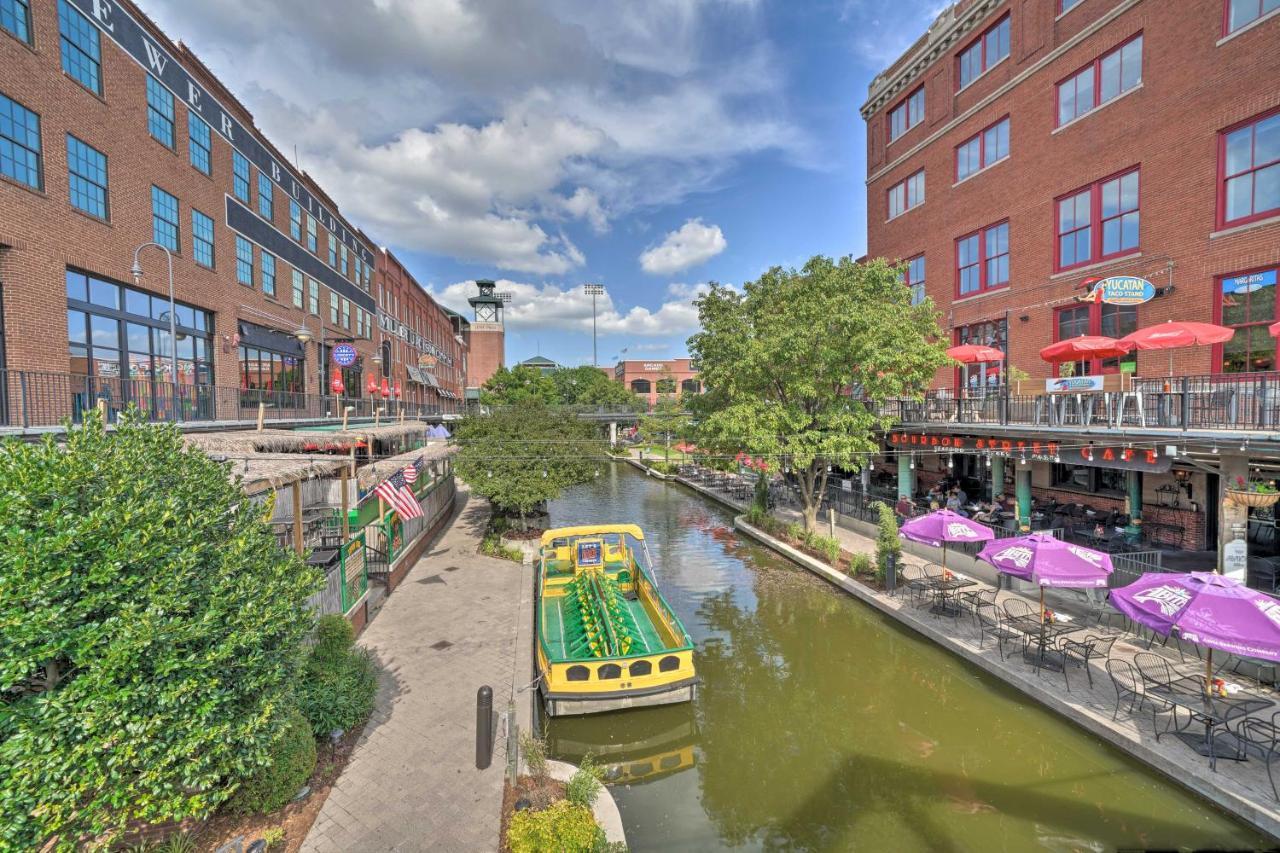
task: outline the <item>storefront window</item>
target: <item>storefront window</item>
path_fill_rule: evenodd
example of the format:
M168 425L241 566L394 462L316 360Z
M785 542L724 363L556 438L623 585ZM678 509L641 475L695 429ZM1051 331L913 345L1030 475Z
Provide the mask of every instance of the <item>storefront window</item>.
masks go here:
M1222 346L1221 370L1228 373L1274 370L1276 363L1276 340L1268 332L1268 326L1275 318L1276 300L1277 268L1237 275L1221 279L1219 285L1222 325L1236 328L1236 335Z
M1129 305L1115 305L1095 303L1058 309L1056 313L1055 341L1060 341L1084 335L1099 335L1114 338L1124 337L1138 328L1137 307ZM1136 364L1136 353L1130 353L1118 358L1085 360L1057 365L1056 375L1092 375L1122 372L1131 372Z
M1007 333L1007 321L1002 319L958 327L955 331L956 345L971 344L989 346L1008 353ZM964 383L963 377L967 373L968 389L972 392L1000 387L1003 381L1004 361L972 364L957 370L956 385L960 388Z
M1114 496L1125 496L1127 487L1127 472L1119 469L1102 468L1055 463L1052 467L1051 483L1055 487L1075 491Z
M67 269L66 277L69 371L73 376L73 418L104 400L113 414L134 403L154 419L168 419L174 412L173 346L170 337L170 303L146 292ZM211 327L213 319L206 311L178 303L176 307L178 410L182 420L213 418Z

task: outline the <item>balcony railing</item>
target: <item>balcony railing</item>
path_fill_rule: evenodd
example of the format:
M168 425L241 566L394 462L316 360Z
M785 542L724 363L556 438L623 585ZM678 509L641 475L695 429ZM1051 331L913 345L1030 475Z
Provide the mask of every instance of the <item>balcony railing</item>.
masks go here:
M1264 430L1280 428L1280 372L1269 372L1133 379L1131 391L1119 391L1025 395L1010 394L1006 389L993 389L973 395L946 389L928 392L922 399L893 399L868 403L880 413L904 425L940 424L1001 425L1180 430Z
M110 378L44 371L0 370L0 426L14 428L54 427L68 420L81 423L86 412L102 406L110 423L130 406L136 406L152 421L177 421L182 423L256 421L260 410L265 421L316 420L340 421L347 407L349 419L373 419L376 408L382 418L429 417L463 411L463 400L445 400L438 404L425 404L388 400L209 385L178 385L176 398L173 383L161 380Z

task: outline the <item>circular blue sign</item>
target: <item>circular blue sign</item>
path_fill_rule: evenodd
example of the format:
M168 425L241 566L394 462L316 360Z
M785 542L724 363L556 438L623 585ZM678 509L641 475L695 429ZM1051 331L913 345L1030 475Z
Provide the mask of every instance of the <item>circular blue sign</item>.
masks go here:
M350 344L339 344L332 349L332 358L335 363L342 367L348 367L354 364L357 358L357 352Z

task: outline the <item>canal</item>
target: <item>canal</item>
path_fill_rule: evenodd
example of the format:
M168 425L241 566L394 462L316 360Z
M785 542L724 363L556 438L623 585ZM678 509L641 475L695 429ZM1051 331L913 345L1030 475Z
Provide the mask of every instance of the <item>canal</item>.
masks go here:
M731 514L683 487L652 480L626 466L613 465L591 484L573 489L550 507L553 525L631 521L644 528L660 586L695 641L703 691L694 704L550 721L547 732L553 754L573 762L589 751L606 766L633 850L808 849L993 851L1172 848L1249 849L1268 845L1265 838L1017 693L733 531Z

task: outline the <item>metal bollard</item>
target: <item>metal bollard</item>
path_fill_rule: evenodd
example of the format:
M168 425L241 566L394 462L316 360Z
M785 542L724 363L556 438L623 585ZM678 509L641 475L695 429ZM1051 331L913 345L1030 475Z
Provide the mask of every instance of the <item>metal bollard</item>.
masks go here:
M893 553L886 554L886 568L884 581L887 594L892 595L896 588L896 571L897 555Z
M490 765L493 748L493 724L492 720L493 694L492 688L486 685L479 688L477 694L476 717L476 768L480 770L486 769Z

